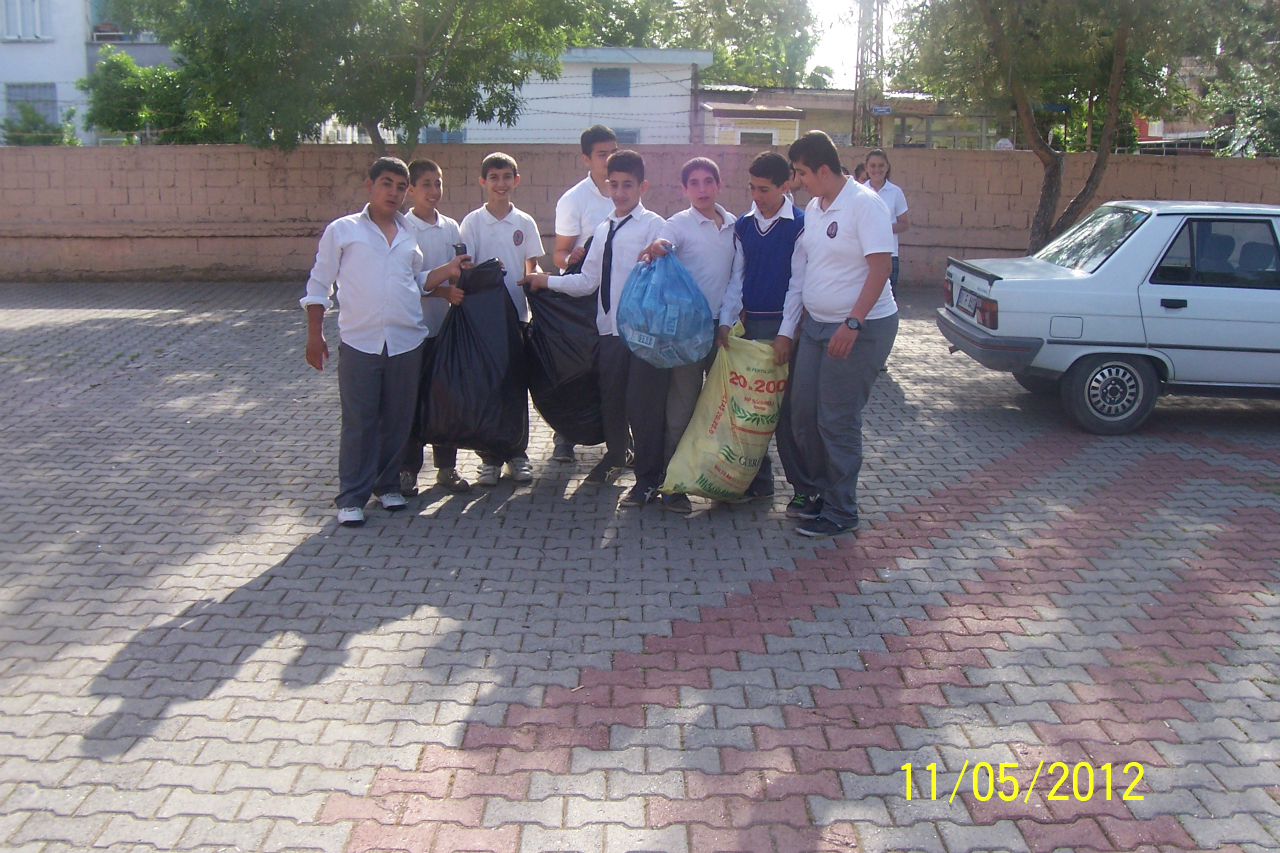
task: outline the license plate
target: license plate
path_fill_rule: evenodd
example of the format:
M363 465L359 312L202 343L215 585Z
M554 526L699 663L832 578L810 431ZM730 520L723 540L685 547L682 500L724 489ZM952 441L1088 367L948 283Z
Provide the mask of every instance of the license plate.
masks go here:
M980 299L978 295L966 289L961 288L956 304L957 308L973 317L978 306Z

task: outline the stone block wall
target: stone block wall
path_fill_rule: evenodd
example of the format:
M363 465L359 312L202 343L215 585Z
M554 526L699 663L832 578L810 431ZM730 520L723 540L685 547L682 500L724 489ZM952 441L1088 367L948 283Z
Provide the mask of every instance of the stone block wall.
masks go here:
M363 178L374 152L366 146L307 145L287 154L241 146L156 146L65 148L0 148L0 280L62 280L305 279L323 226L336 217L358 210L364 202ZM903 283L931 285L941 279L945 258L1020 254L1025 247L1042 175L1040 164L1029 152L958 151L899 149L891 151L893 180L903 188L911 209L912 228L901 237ZM1274 161L1187 157L1116 156L1095 200L1154 198L1280 203L1280 164ZM723 206L739 215L749 207L745 169L757 150L739 146L642 146L651 187L644 203L664 216L683 208L678 169L690 156L710 156L720 164L724 180ZM560 194L585 174L576 146L518 145L504 149L519 161L522 179L514 200L539 222L548 251L553 243L554 205ZM477 167L490 145L421 146L416 154L439 161L446 175L442 210L458 219L483 202ZM1092 155L1068 157L1063 203L1084 183ZM863 152L843 150L849 162Z

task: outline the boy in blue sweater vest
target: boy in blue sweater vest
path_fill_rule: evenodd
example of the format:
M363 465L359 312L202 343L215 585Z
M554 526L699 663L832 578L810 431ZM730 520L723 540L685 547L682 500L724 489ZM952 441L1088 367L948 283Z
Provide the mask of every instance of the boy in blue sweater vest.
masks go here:
M804 213L787 199L791 175L791 165L781 154L766 152L757 156L749 166L749 187L754 206L734 224L734 258L729 284L721 308L717 340L719 346L726 347L732 325L739 320L743 322L746 339L772 341L777 364L790 363L792 344L791 338L777 336L783 317L783 307L792 276L792 261L795 244L804 227ZM789 386L784 396L776 433L778 454L785 474L797 471L799 462L790 425ZM774 492L771 457L765 453L757 476L743 496L748 499L772 496Z

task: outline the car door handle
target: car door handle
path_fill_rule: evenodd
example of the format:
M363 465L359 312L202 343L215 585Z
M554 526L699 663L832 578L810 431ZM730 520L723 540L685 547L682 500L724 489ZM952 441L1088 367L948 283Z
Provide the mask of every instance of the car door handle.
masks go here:
M1188 304L1187 299L1161 298L1160 303L1161 307L1173 309L1179 309L1186 308Z

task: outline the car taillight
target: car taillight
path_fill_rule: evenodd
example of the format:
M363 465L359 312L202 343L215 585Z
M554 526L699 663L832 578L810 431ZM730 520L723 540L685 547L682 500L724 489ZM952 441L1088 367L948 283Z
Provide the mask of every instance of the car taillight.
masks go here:
M992 330L998 329L998 304L995 300L987 298L980 298L975 313L975 318L979 324Z
M948 277L944 282L945 302L946 306L950 307L954 306L952 283Z

